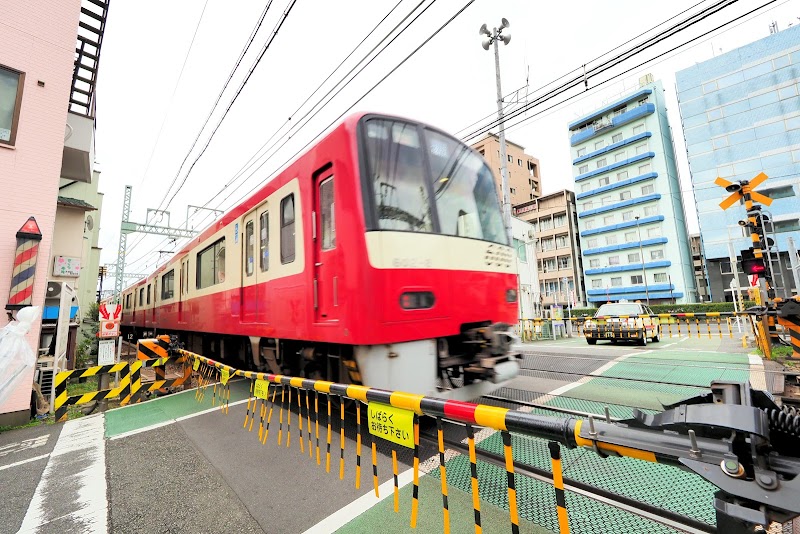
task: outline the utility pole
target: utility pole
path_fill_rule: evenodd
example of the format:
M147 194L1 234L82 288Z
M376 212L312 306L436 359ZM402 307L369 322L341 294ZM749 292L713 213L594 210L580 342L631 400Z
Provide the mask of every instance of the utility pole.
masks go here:
M507 162L507 151L505 139L503 105L501 83L498 41L502 41L506 46L510 43L511 35L507 30L510 25L507 19L502 18L500 27L489 31L487 25L483 24L478 33L484 36L482 47L488 51L490 46L494 46L496 77L497 99L501 169L502 210L508 243L512 244L511 217L511 208Z
M129 221L130 214L132 193L132 186L126 184L123 205L120 237L116 267L116 275L113 301L120 304L120 296L124 286L124 280L126 276L124 271L127 251L127 234L136 232L161 235L172 238L190 238L195 236L199 233L190 229L173 228L169 226L169 212L161 210L148 209L148 222L150 213L154 213L167 218L167 226L162 226L148 223L142 224Z

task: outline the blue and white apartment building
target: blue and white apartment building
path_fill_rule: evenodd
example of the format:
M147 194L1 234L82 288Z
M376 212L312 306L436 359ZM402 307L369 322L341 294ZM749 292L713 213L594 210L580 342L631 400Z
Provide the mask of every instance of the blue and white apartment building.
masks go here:
M676 73L677 92L704 252L710 293L713 301L730 300L729 283L733 278L728 243L732 241L735 255L752 245L751 237L744 235L738 221L746 219L744 206L736 204L723 211L718 204L729 194L713 182L719 176L729 181L750 180L763 171L769 178L755 190L773 199L771 206L763 208L771 213L780 260L772 267L783 271L783 280L774 280L789 293L799 289L793 279L788 251L789 237L794 239L796 255L800 239L800 26L794 26Z
M641 80L640 88L569 124L569 131L587 300L594 305L624 299L651 303L696 302L692 261L670 128L667 119L662 84L648 75Z

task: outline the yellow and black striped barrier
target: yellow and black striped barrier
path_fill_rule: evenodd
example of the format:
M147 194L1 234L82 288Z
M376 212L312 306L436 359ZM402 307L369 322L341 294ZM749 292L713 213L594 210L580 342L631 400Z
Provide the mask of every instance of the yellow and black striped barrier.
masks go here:
M66 421L67 407L71 405L79 405L116 397L130 397L131 383L131 372L133 367L141 368L141 361L130 365L126 362L114 364L75 370L57 372L55 383L55 422ZM100 390L79 395L67 396L67 380L81 378L120 372L120 381L118 387L105 390Z
M142 360L161 359L169 357L170 343L170 335L161 335L154 338L140 339L137 344L137 359Z
M573 335L584 336L584 328L586 321L591 321L596 325L604 326L612 320L621 320L636 319L649 320L652 325L659 327L661 337L682 336L711 339L715 337L722 339L725 335L732 339L734 327L731 320L736 317L748 317L748 314L740 312L699 312L697 313L669 313L616 316L612 317L565 317L562 321L571 323ZM549 339L553 339L553 328L551 319L535 318L537 319L521 319L516 326L516 332L522 342L527 342Z
M293 412L291 398L298 398L298 428L305 416L307 434L311 440L311 420L318 424L320 417L318 401L314 403L314 414L310 414L311 404L308 400L311 393L327 395L327 445L325 471L330 472L330 448L332 435L338 423L340 436L340 478L344 478L345 448L345 398L356 402L357 424L356 466L360 467L360 447L367 435L371 442L374 484L378 492L376 443L379 437L392 444L392 471L395 476L395 512L399 512L396 458L398 446L413 449L413 480L410 525L413 529L418 525L420 471L433 469L434 457L420 464L420 417L431 417L436 423L436 438L427 438L437 442L444 531L449 532L452 511L446 465L444 421L465 425L467 438L463 454L468 450L471 472L470 488L472 495L475 532L481 533L481 510L474 427L482 427L501 432L504 454L492 460L503 463L506 470L509 520L512 532L519 532L520 524L512 433L536 437L567 446L591 449L601 456L621 456L677 466L699 449L705 459L716 465L730 453L727 441L690 433L690 436L593 419L557 418L498 407L327 381L240 370L191 352L178 349L179 353L189 358L201 378L196 397L202 398L215 380L225 373L228 377L239 376L252 381L243 427L251 433L256 412L260 419L258 439L263 445L267 441L274 408L278 408L278 444L283 446L282 435L286 431L286 447L290 446ZM558 446L553 442L550 446L553 485L555 490L554 508L561 534L569 531L565 485L581 487L581 482L564 480ZM705 533L707 524L682 516L682 521ZM361 404L367 405L368 433L360 419ZM297 428L300 435L298 448L305 457L302 429ZM229 394L223 387L220 396L224 405ZM331 405L339 405L338 417L331 409ZM592 487L592 491L603 492L601 488ZM286 410L286 426L284 430L284 410ZM638 501L638 506L649 506ZM301 413L305 404L307 413ZM362 470L356 469L359 478Z

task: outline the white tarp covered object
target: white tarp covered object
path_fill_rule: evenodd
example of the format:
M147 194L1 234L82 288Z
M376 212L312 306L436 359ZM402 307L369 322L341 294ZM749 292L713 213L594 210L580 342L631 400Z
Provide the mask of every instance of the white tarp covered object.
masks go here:
M36 355L26 339L26 335L30 330L33 323L40 315L39 306L33 306L19 309L16 319L0 329L0 404L1 406L29 374L30 370L34 368L36 363Z

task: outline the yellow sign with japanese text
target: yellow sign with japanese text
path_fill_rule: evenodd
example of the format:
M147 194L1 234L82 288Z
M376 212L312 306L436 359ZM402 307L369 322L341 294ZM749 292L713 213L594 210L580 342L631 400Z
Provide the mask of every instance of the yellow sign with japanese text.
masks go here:
M254 393L255 397L266 400L268 399L269 385L269 381L260 379L256 379L254 387Z
M370 434L377 436L402 446L410 448L414 448L414 435L413 418L415 412L383 404L371 402L368 405L368 422Z
M220 380L223 385L227 385L228 382L230 377L229 369L224 367L221 370Z

